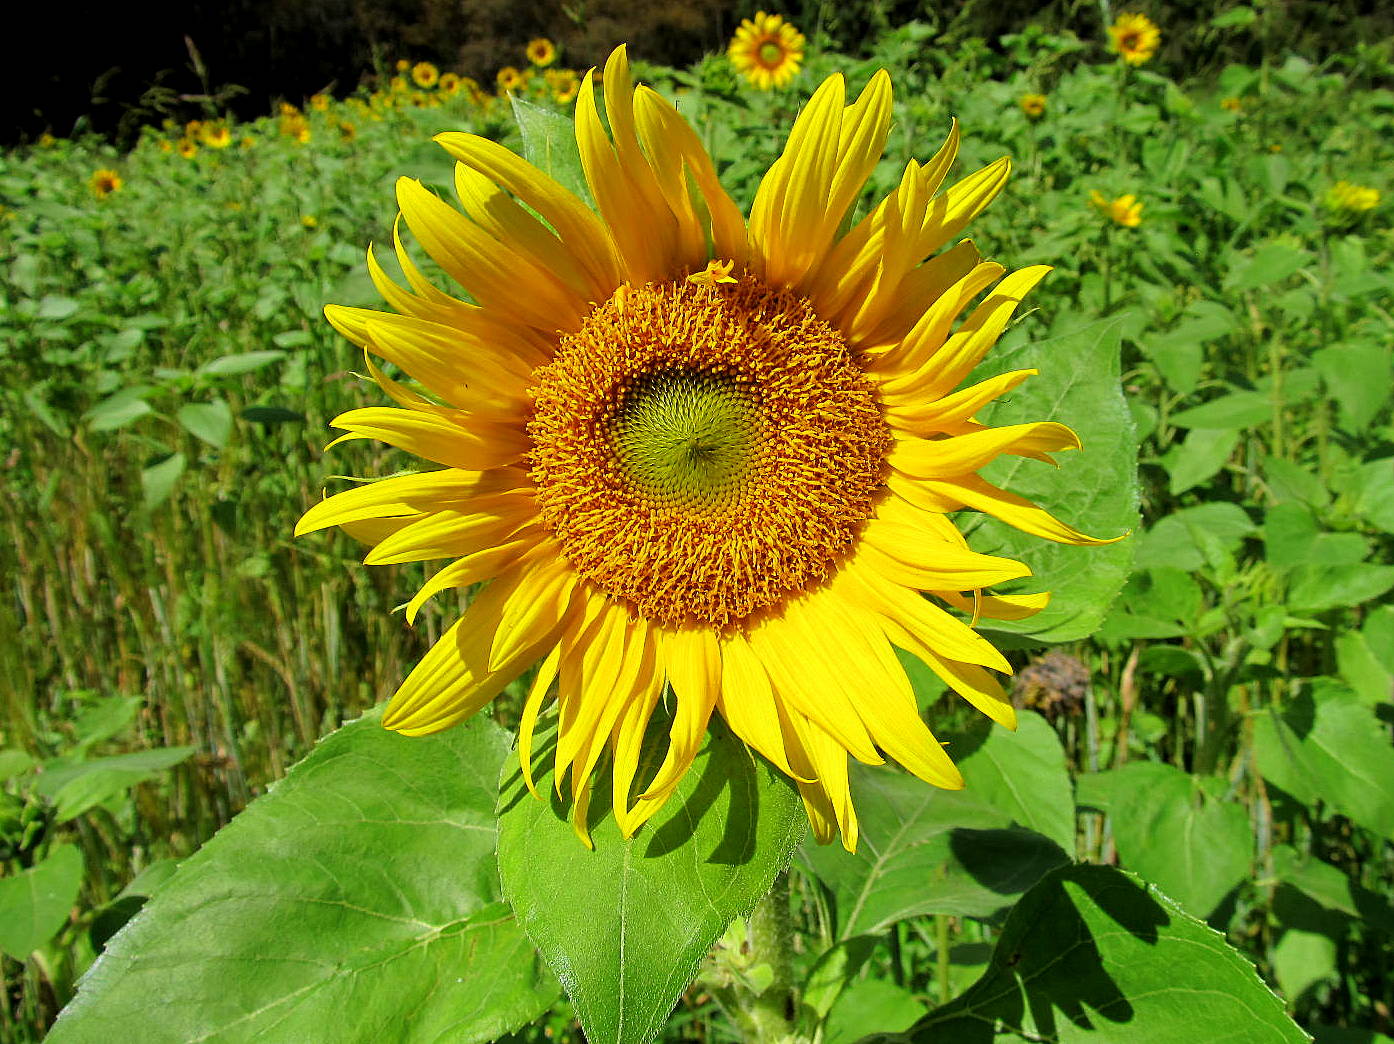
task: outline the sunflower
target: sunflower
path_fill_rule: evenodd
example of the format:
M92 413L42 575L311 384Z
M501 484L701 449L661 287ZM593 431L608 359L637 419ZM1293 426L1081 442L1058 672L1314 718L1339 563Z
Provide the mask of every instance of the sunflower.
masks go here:
M298 535L338 524L371 546L368 565L450 558L405 607L409 622L440 591L486 585L398 688L382 721L405 735L426 735L464 721L540 660L522 711L517 752L530 787L534 728L550 699L558 705L557 788L571 787L573 824L584 841L593 774L608 751L614 816L629 837L673 794L717 712L736 735L797 783L818 839L856 848L859 827L848 789L848 756L878 764L888 755L931 784L957 789L962 776L921 719L896 647L916 656L979 710L1010 727L1016 714L996 675L1010 665L973 626L979 618L1020 619L1044 607L1048 594L986 594L984 588L1030 575L1023 563L972 552L947 513L971 507L1050 540L1099 543L976 473L1002 454L1038 458L1079 446L1074 432L1057 422L985 427L973 415L1035 372L1019 369L954 392L999 336L1022 298L1048 271L1038 266L1010 274L963 241L938 254L1004 187L1010 162L1003 158L936 195L958 150L958 125L929 163L911 162L889 197L846 230L843 224L886 145L892 86L884 70L849 104L841 74L828 78L805 106L743 220L693 129L652 89L633 86L624 47L605 66L606 133L587 73L574 117L580 157L597 210L493 141L457 131L435 138L454 159L463 214L411 178L398 181L397 200L411 236L473 299L469 304L426 282L397 231L393 239L407 285L391 280L370 249L369 272L394 312L329 305L327 319L350 340L415 380L403 385L369 359L367 370L399 408L365 407L334 419L346 439L375 438L443 467L368 483L315 504L297 524ZM646 727L662 702L670 709L666 752L656 772L637 778Z
M500 90L507 92L519 89L525 84L524 74L514 66L505 66L498 71L496 78Z
M461 84L461 77L457 74L452 72L448 72L441 75L438 86L439 91L447 96L452 96L460 90Z
M180 156L186 159L192 159L197 155L199 148L195 142L186 137L181 139L176 146Z
M1114 223L1129 228L1135 228L1141 224L1143 204L1139 202L1134 194L1127 194L1110 200L1095 189L1091 194L1091 203L1097 210L1111 219Z
M332 100L328 95L321 93L316 93L310 97L309 102L310 108L315 111L324 112L328 110Z
M1108 30L1111 40L1111 49L1130 65L1139 65L1147 62L1156 54L1160 41L1160 30L1146 15L1135 13L1121 14Z
M1046 96L1038 93L1029 93L1019 97L1018 106L1028 119L1037 120L1044 115L1047 104Z
M553 99L557 104L567 104L574 100L578 92L580 81L576 71L568 69L548 70L545 75L547 83L551 90Z
M754 20L744 19L736 31L728 49L728 55L734 67L756 88L766 90L786 86L797 74L804 55L805 37L781 17L760 11L755 16Z
M216 149L226 149L232 142L231 132L226 124L220 123L206 123L201 126L199 133L199 140L205 146Z
M122 189L123 185L123 180L118 172L112 169L104 168L95 171L89 179L89 186L94 196L100 200Z
M424 89L434 87L439 79L439 72L436 66L429 62L422 61L415 64L411 70L412 79L417 86Z
M538 67L545 67L551 65L557 57L557 49L551 40L546 38L536 38L529 41L525 49L525 54L530 63Z

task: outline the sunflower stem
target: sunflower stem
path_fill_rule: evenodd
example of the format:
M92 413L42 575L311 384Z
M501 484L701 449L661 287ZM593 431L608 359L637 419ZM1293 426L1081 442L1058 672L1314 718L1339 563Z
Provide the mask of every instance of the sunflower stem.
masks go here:
M756 995L747 994L742 1005L750 1023L755 1044L792 1044L797 1041L793 1017L796 1011L793 968L793 938L788 871L782 871L776 878L771 890L756 906L749 920L749 942L753 961L768 964L773 974L770 984Z

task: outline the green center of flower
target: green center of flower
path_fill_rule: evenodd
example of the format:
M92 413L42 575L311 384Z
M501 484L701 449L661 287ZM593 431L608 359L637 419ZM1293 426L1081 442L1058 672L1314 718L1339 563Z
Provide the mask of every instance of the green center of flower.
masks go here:
M781 63L785 54L784 49L778 44L772 41L768 41L759 46L758 57L762 64L772 67Z
M750 389L728 374L669 367L635 380L620 403L609 433L619 465L630 481L660 506L699 510L725 507L739 491L746 479L759 436L759 407Z

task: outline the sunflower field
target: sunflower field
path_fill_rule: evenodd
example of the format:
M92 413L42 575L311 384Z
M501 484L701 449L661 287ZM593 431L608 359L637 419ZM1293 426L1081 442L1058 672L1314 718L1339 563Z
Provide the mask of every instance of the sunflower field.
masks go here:
M135 148L51 136L0 153L0 571L8 578L0 609L0 1040L788 1042L1394 1041L1394 185L1394 67L1386 49L1312 59L1278 53L1198 81L1158 57L1166 22L1126 13L1088 40L1037 29L945 46L920 22L892 28L854 57L776 15L758 14L723 53L674 69L619 51L590 79L548 40L534 40L488 85L406 58L347 95L292 99L254 122L222 114L146 128ZM769 491L780 529L736 541L716 525L675 568L681 526L658 553L596 507L617 482L575 418L639 345L657 356L601 414L640 498L723 505ZM807 365L743 369L753 349L726 328L689 337L724 300ZM467 515L460 477L510 473L535 483L538 510L514 520L515 490L470 477L481 515ZM1278 9L1236 8L1211 24L1215 35L1257 33ZM672 177L645 177L658 141L682 153ZM780 421L747 440L754 403L779 401ZM480 261L468 225L511 245ZM537 564L536 579L493 579L512 560ZM548 295L585 305L569 327ZM400 438L382 406L419 424ZM602 696L567 678L604 676Z

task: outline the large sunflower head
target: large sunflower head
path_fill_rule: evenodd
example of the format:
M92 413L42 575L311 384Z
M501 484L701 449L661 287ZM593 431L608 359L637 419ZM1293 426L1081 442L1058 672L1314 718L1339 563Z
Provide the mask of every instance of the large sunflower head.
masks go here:
M760 11L751 19L744 19L736 31L728 49L728 55L734 67L756 88L766 90L786 86L797 73L804 57L805 37L781 17Z
M1013 707L998 678L1008 661L974 629L978 619L1019 619L1044 607L1047 593L992 596L989 587L1030 574L1021 562L973 553L949 516L970 507L1052 541L1096 542L977 473L1002 454L1044 460L1079 443L1056 422L987 427L974 414L1036 371L1016 370L957 391L1046 268L1010 273L955 237L1000 192L1009 171L1005 158L942 189L959 144L957 125L927 163L910 162L892 193L850 228L844 223L883 150L891 119L891 80L881 71L854 100L837 74L815 91L743 218L692 129L656 91L634 86L622 47L604 68L605 127L588 73L578 95L575 136L594 208L496 143L464 132L436 138L455 159L459 209L408 178L397 183L401 217L415 242L470 296L468 302L431 284L418 269L399 229L393 240L406 285L393 281L370 251L369 271L392 311L329 306L329 321L369 354L369 371L396 405L358 408L334 420L347 439L378 438L437 467L369 483L311 507L297 532L339 525L371 545L368 564L447 559L406 608L409 621L435 593L482 584L470 605L400 686L383 719L388 728L418 736L464 721L539 661L522 713L518 755L529 780L533 730L547 705L557 705L556 781L570 788L577 831L584 837L591 781L600 760L610 759L611 807L622 832L631 836L667 799L695 757L713 713L799 786L817 837L855 847L859 831L848 788L848 757L875 764L887 755L936 786L960 787L961 776L921 718L896 648L915 656L994 721L1014 724ZM639 774L645 730L658 713L669 723L666 752L656 770ZM371 356L412 379L391 378Z
M1123 61L1131 65L1138 65L1147 62L1155 55L1160 43L1160 29L1147 16L1139 13L1127 13L1119 16L1115 22L1108 28L1111 50L1119 54Z

